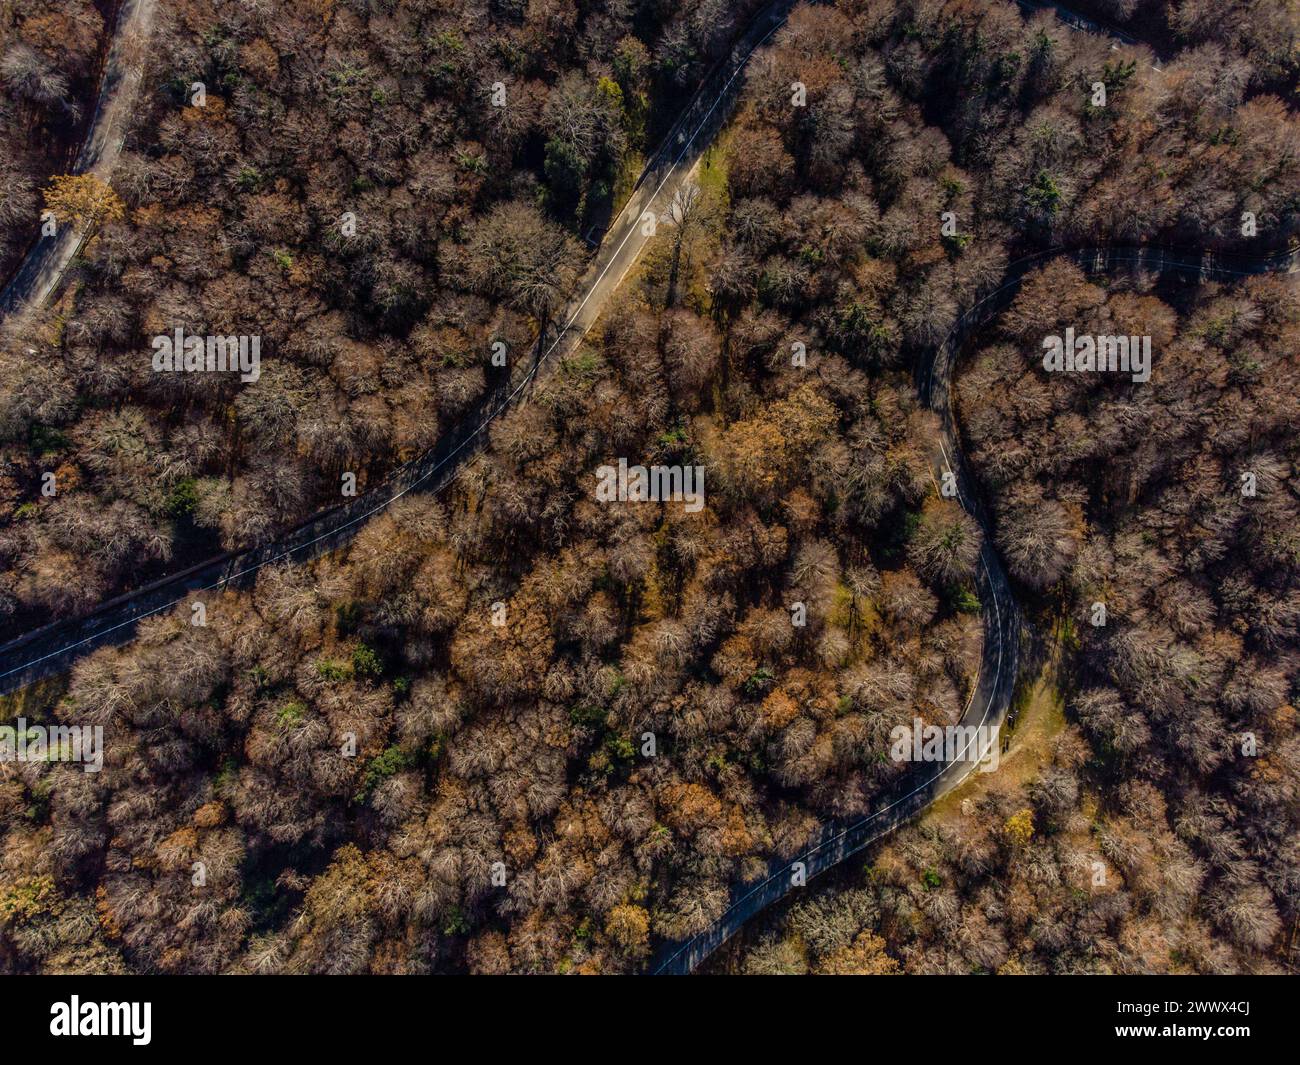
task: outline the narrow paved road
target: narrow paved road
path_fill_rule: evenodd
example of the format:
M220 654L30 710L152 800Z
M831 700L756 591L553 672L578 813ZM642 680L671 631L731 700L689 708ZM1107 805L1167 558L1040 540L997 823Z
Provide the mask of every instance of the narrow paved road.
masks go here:
M377 490L318 515L272 543L248 551L228 553L107 602L85 616L51 624L0 645L0 695L66 670L76 658L100 646L126 642L139 621L201 594L247 582L263 565L306 560L346 544L365 521L412 490L437 491L446 486L486 438L485 429L579 344L650 239L641 224L644 212L663 213L732 109L741 84L739 76L752 54L782 26L796 0L776 0L755 17L727 58L708 77L678 120L607 234L559 330L532 363L515 366L509 381L486 398L430 452L401 468ZM934 471L938 480L946 471L956 475L960 501L980 522L985 537L976 580L983 610L984 636L980 670L961 723L995 728L1004 721L1015 683L1020 621L1007 578L992 544L991 528L962 458L951 408L951 380L956 357L963 342L1011 301L1027 271L1057 255L1068 255L1094 272L1136 268L1196 279L1225 278L1277 270L1296 272L1298 257L1293 253L1230 262L1198 251L1148 247L1045 251L1010 264L1002 285L963 315L945 342L926 354L918 371L918 387L925 402L940 415L941 440ZM792 890L793 865L801 862L806 880L832 867L894 829L959 784L973 770L983 752L962 751L957 761L919 773L860 819L826 824L814 843L792 861L774 862L759 882L733 887L731 905L709 929L683 942L664 945L650 968L655 973L689 973L754 915ZM46 297L76 252L50 248L47 263L34 265L18 303L33 307ZM96 143L82 150L93 168L118 154L124 118L96 118ZM133 10L146 32L154 0L125 0L124 17ZM1098 33L1101 28L1055 5L1018 0L1025 7L1053 7L1073 25ZM115 113L132 95L122 91L100 100Z
M759 12L741 34L727 57L707 75L638 181L631 197L610 227L556 333L542 340L538 358L513 366L509 379L484 397L429 452L403 465L373 491L320 513L271 542L248 550L226 553L105 602L81 617L56 621L0 644L0 696L66 670L75 659L99 647L127 641L140 620L169 610L190 599L234 585L245 585L267 564L310 559L346 544L367 520L413 490L433 492L443 489L486 440L490 423L522 398L576 347L597 320L615 290L652 238L643 220L647 213L662 217L730 113L743 82L740 75L752 55L781 27L797 0L775 0Z
M1045 10L1052 11L1060 21L1074 29L1110 39L1116 43L1132 46L1147 44L1118 27L1094 20L1079 14L1052 0L1015 0L1021 7L1030 12ZM1155 65L1159 65L1158 59Z
M965 313L942 344L926 352L915 375L921 398L940 418L940 444L932 471L940 484L944 473L954 473L961 503L978 521L985 536L976 580L983 613L984 635L979 675L959 724L992 730L1004 724L1017 676L1020 617L1007 577L994 548L992 527L962 455L950 392L957 356L965 341L1010 304L1028 271L1064 255L1095 274L1137 270L1194 281L1231 280L1251 274L1300 271L1300 250L1246 258L1217 256L1213 253L1168 247L1052 249L1011 262L1000 285ZM656 955L650 971L665 975L690 973L760 911L796 890L794 871L801 864L804 884L888 834L961 783L975 769L985 750L966 746L954 762L914 770L899 786L880 797L866 816L827 823L810 846L792 859L771 862L764 876L753 883L733 887L729 906L708 929L689 939L664 945Z
M137 101L144 65L144 53L152 27L156 8L156 0L123 0L101 77L96 108L72 172L91 173L107 184L119 160L129 122ZM0 296L0 313L5 329L18 329L34 311L40 308L57 288L81 246L82 236L70 226L62 226L57 236L39 239Z
M945 473L955 474L960 501L980 524L984 540L976 579L985 627L980 672L960 724L999 730L1007 715L1017 674L1020 618L1007 578L993 545L992 528L963 459L951 404L951 386L957 354L965 340L990 320L1013 299L1026 272L1059 255L1067 255L1093 272L1136 268L1196 280L1227 279L1273 271L1297 272L1300 252L1289 252L1236 261L1217 258L1209 252L1170 248L1123 248L1055 249L1028 256L1009 264L1001 285L964 314L941 345L926 353L917 370L917 386L923 402L940 416L941 440L933 473L940 484ZM732 887L730 905L708 930L688 939L662 945L649 968L655 974L689 974L758 912L795 890L794 867L801 864L804 884L881 838L957 786L975 769L984 751L960 751L955 762L914 773L904 783L878 800L874 809L860 819L828 823L810 847L790 861L772 861L764 877L751 884ZM1026 11L1051 10L1067 26L1126 45L1144 44L1128 33L1084 17L1051 0L1015 0ZM1150 65L1162 73L1158 54Z

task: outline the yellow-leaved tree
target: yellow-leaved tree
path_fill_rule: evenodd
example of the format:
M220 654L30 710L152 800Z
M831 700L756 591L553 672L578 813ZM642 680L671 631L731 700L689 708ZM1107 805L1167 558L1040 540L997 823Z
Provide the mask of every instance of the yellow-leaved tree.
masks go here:
M43 193L45 206L60 224L71 224L83 230L87 236L93 235L104 223L120 220L125 215L125 205L109 185L91 173L74 175L56 175Z

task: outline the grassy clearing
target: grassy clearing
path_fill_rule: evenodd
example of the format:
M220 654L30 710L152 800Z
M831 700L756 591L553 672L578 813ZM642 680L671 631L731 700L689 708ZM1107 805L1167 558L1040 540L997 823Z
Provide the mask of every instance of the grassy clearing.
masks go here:
M980 797L995 782L999 790L1010 790L1024 786L1038 777L1051 760L1055 740L1065 728L1064 696L1060 689L1058 667L1061 648L1056 644L1038 676L1020 681L1013 699L1014 725L1003 727L1003 734L1010 746L1000 757L998 769L992 773L973 773L959 786L928 809L922 818L922 823L961 816L961 801Z
M729 159L728 152L732 136L730 127L702 155L697 171L697 180L709 208L724 213L729 207Z
M13 693L0 697L0 722L7 722L21 716L32 722L45 720L67 691L69 678L65 673L31 684Z
M612 207L611 216L616 218L626 205L632 194L636 183L645 165L646 158L640 151L630 150L625 154L614 182L612 196Z

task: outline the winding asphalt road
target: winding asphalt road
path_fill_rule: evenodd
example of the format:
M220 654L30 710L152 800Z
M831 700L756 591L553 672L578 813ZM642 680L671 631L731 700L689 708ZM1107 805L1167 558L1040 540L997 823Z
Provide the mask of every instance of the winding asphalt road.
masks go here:
M200 595L247 583L263 565L306 560L346 544L364 522L412 490L437 491L446 486L486 438L485 429L579 344L650 239L641 221L646 213L662 214L730 112L740 86L739 75L754 52L783 24L795 0L777 0L756 15L726 59L711 72L646 168L629 201L610 228L559 330L531 363L521 364L429 453L405 465L373 492L320 514L272 543L248 551L228 553L109 601L83 617L53 623L0 645L0 695L66 670L76 658L98 647L127 641L140 620ZM1053 250L1012 262L1001 285L964 314L945 341L923 357L916 379L922 398L940 417L941 439L933 470L937 478L954 473L960 501L978 520L985 535L976 578L985 632L979 672L960 724L1000 728L1009 707L1017 672L1020 620L1007 577L993 547L991 527L962 457L950 400L953 369L961 344L1010 302L1027 271L1058 255L1068 255L1093 272L1136 269L1197 279L1224 278L1276 270L1297 271L1296 253L1228 261L1197 251L1148 247ZM689 973L758 912L795 889L793 873L799 865L805 883L891 831L954 788L972 772L985 751L963 749L954 762L910 775L906 784L878 800L866 817L827 824L803 853L789 861L773 861L762 880L733 887L729 906L711 928L682 942L665 944L649 969L657 973ZM11 285L4 298L20 308L38 305L55 285L76 252L51 243L39 262L24 264L27 278L14 296ZM87 147L100 166L121 148L119 118L97 118L91 136L101 147ZM1071 24L1095 33L1105 30L1055 5L1017 0L1025 7L1053 7ZM123 18L151 18L153 0L126 0ZM120 92L101 106L117 110L130 95Z
M606 234L561 327L533 363L513 366L509 377L484 396L432 450L402 466L369 493L319 513L268 543L249 550L227 552L102 603L85 615L50 623L0 643L0 696L67 669L72 660L98 647L128 640L141 619L169 610L195 596L247 583L260 568L271 563L306 560L344 545L364 522L412 490L439 491L484 443L486 428L579 344L650 240L642 221L647 212L661 217L728 116L741 86L740 74L754 53L783 25L796 0L773 0L751 20L725 59L708 74L644 170L630 198ZM100 98L76 167L107 180L120 154L127 120L139 90L142 64L137 51L144 46L154 20L156 0L123 0L101 83ZM59 238L39 242L0 297L0 313L7 311L6 326L13 327L44 302L65 275L81 244L78 236L67 229ZM1069 17L1091 32L1105 32L1077 16ZM1024 7L1054 6L1030 0L1017 0Z
M953 473L961 504L977 519L984 537L976 578L984 625L980 670L959 725L980 727L974 749L969 740L953 762L910 773L903 783L876 800L871 811L858 819L829 822L805 850L791 859L770 862L765 875L752 883L733 886L729 906L709 928L688 939L661 945L648 970L660 975L689 974L756 914L889 833L959 785L976 768L993 741L990 733L1004 723L1014 690L1018 664L1020 617L1005 571L993 547L992 526L964 461L952 406L951 388L956 360L963 343L1011 302L1027 272L1059 256L1067 256L1092 273L1111 273L1122 269L1181 277L1188 281L1225 280L1269 272L1295 273L1300 267L1300 250L1242 258L1221 256L1209 251L1147 246L1045 250L1010 263L1000 285L963 314L942 344L924 353L915 375L921 400L940 417L940 443L932 472L940 484L945 473ZM1051 10L1070 27L1127 45L1144 44L1123 31L1093 21L1049 0L1015 0L1026 10ZM1149 64L1158 72L1163 72L1158 56Z
M961 452L951 389L957 357L965 341L1010 304L1027 273L1055 258L1068 257L1093 274L1114 274L1125 270L1177 277L1188 281L1231 280L1254 274L1300 271L1300 249L1244 258L1170 247L1144 246L1046 250L1011 262L1000 285L963 314L942 344L925 352L915 375L922 401L939 416L940 440L932 471L940 484L945 473L954 474L960 503L981 524L983 542L976 579L982 610L984 632L979 674L959 725L983 729L957 751L955 761L911 772L900 785L879 797L864 817L827 823L808 847L789 860L772 861L762 879L732 888L730 905L708 929L688 939L666 944L658 951L649 971L665 975L690 973L755 915L793 891L804 890L794 875L799 871L804 884L886 835L956 787L972 773L998 736L993 732L1004 723L1015 687L1019 650L1020 616L1006 573L993 546L992 527Z
M247 586L262 567L275 563L304 561L345 545L365 522L413 490L436 492L446 487L485 441L490 423L523 398L576 347L593 326L615 290L652 239L652 227L645 225L648 214L661 219L730 113L743 82L740 75L751 57L784 23L796 0L775 0L762 9L743 30L727 56L710 71L645 168L628 201L609 228L556 332L540 340L536 359L516 362L507 378L492 388L430 451L400 467L379 486L361 496L320 513L267 544L246 550L228 552L109 600L82 616L55 621L0 644L0 695L8 694L42 679L65 672L77 658L99 647L128 641L140 621L191 600L235 586Z

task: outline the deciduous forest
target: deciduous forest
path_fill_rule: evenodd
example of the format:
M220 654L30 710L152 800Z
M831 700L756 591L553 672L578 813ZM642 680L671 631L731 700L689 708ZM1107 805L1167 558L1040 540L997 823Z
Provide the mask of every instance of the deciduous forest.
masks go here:
M996 509L999 551L1068 653L1059 678L1064 715L1026 757L1038 763L1027 780L1014 757L961 812L948 810L907 831L845 884L791 909L727 962L748 972L1277 972L1294 960L1274 944L1291 941L1300 858L1295 789L1300 761L1293 695L1300 599L1296 583L1300 506L1294 486L1300 292L1284 278L1265 278L1188 293L1094 284L1074 266L1056 263L1033 275L959 380L960 406L970 451ZM1146 385L1042 373L1039 340L1069 321L1100 335L1146 332L1164 353Z
M747 65L737 107L589 335L491 428L446 492L406 494L318 560L270 565L236 586L142 621L133 637L5 700L2 719L103 726L104 769L54 761L0 764L0 971L55 973L642 972L659 944L701 933L723 914L731 888L798 854L826 820L861 815L908 771L888 754L896 725L959 722L981 664L980 523L935 481L939 423L917 392L917 367L1021 256L1055 247L1165 243L1245 256L1288 247L1300 204L1295 11L1286 4L1102 1L1079 7L1161 47L1119 46L1003 0L846 0L800 5ZM213 553L262 542L421 454L501 380L492 345L529 360L568 308L599 241L686 100L762 4L707 0L312 0L302 3L160 0L140 105L111 187L123 210L97 225L51 305L0 346L0 616L8 636L65 617ZM1292 275L1196 285L1144 275L1095 276L1060 258L1032 271L1007 309L964 345L953 389L958 432L1028 630L1005 765L758 921L710 964L725 972L1294 972L1300 879L1298 404L1300 300ZM0 48L0 136L48 146L0 164L0 267L21 258L65 139L92 98L104 27L93 5L60 2L58 33L16 4ZM1151 381L1044 372L1041 340L1065 330L1152 337ZM176 330L262 337L261 376L153 373L149 339ZM704 469L705 506L596 499L597 469L616 460Z

